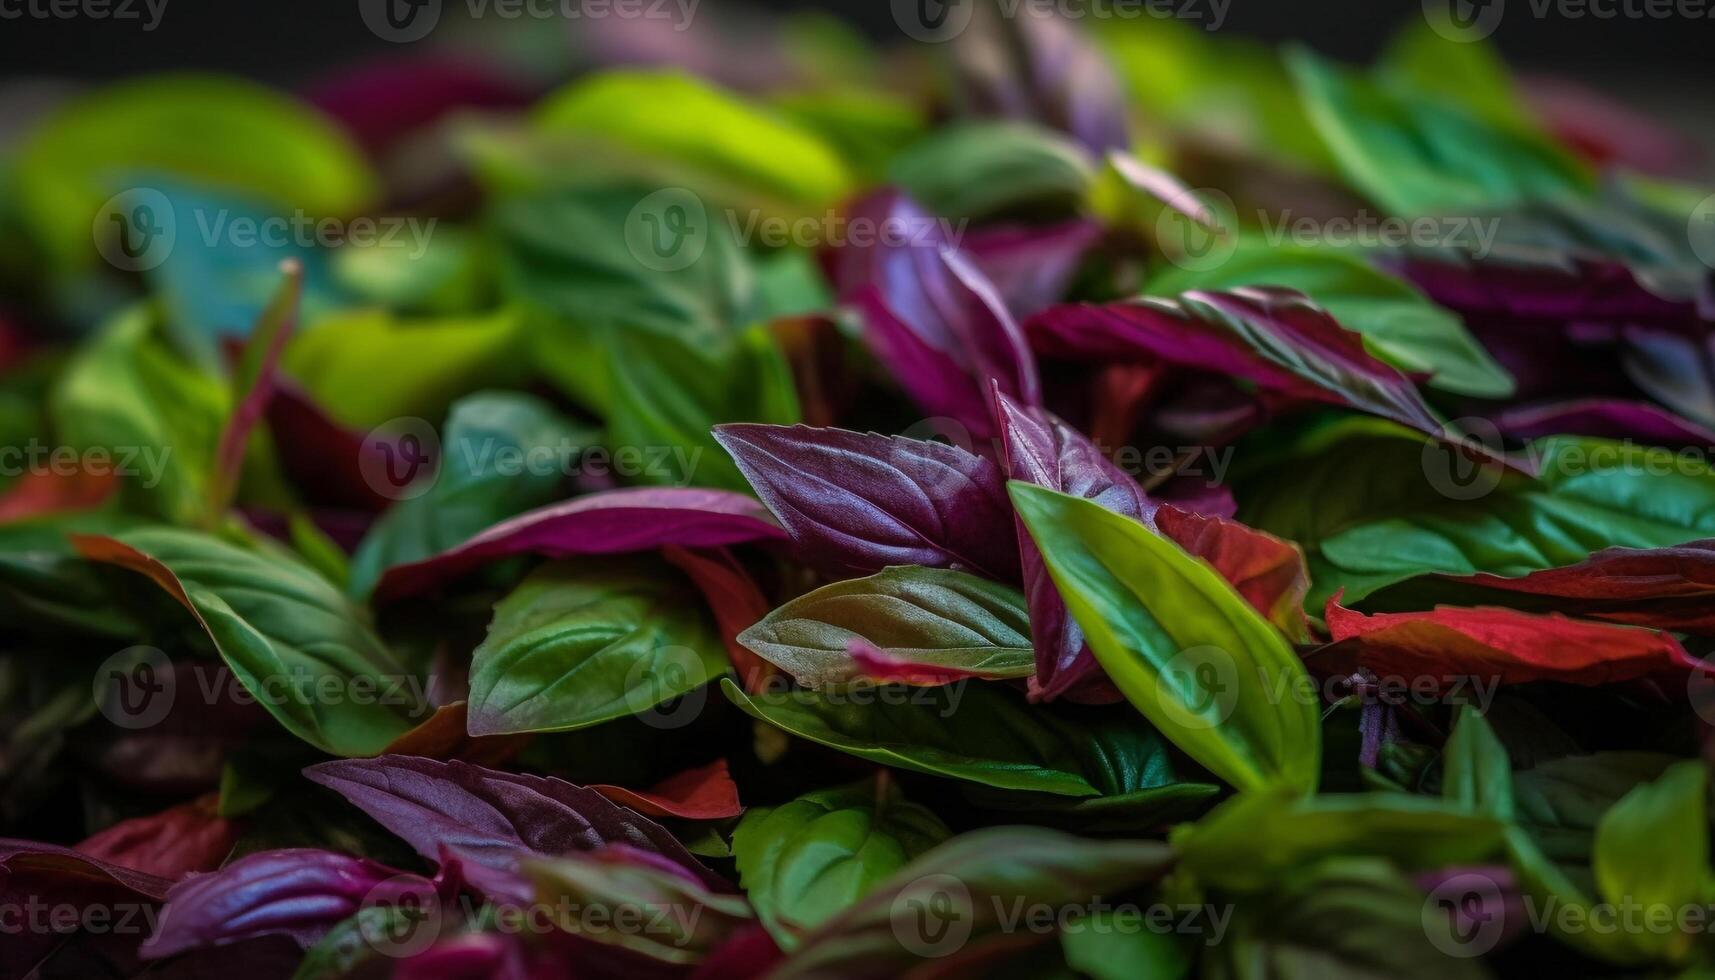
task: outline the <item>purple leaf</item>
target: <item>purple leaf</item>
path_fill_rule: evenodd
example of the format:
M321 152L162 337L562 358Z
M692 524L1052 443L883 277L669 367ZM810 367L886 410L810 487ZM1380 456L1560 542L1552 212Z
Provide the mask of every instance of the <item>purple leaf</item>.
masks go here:
M389 599L425 592L489 562L514 555L533 554L551 558L644 551L664 546L707 547L783 539L785 534L759 503L747 495L716 489L666 487L616 489L546 506L496 524L454 548L428 559L388 569L376 587L377 599Z
M1003 476L990 461L948 444L832 429L754 424L718 425L714 434L791 537L798 557L837 578L865 575L893 565L919 565L960 569L1002 580L1015 581L1020 571Z
M373 759L336 761L309 767L304 774L313 781L333 789L428 858L437 859L445 845L479 866L505 871L513 870L519 857L534 854L553 856L620 843L661 854L691 869L707 886L725 891L729 886L695 859L669 832L653 821L606 799L598 792L554 778L500 772L473 765L403 756L383 756Z
M1013 16L1002 16L984 5L955 45L953 52L963 104L975 114L1038 122L1071 135L1095 154L1130 146L1127 117L1118 79L1097 48L1066 18L1025 8Z
M0 941L0 977L18 977L77 974L36 972L50 958L62 952L73 943L88 943L89 949L76 954L134 966L137 936L116 929L122 915L135 928L172 887L169 879L125 868L60 846L13 839L0 839L0 907L9 910L6 934ZM32 905L39 908L99 909L115 927L99 933L81 932L74 936L52 928L30 928L24 911Z
M218 521L225 512L237 491L241 468L251 432L261 420L273 396L281 356L296 324L304 277L302 263L295 259L282 261L280 270L285 280L259 318L239 357L235 380L239 399L220 437L208 496L210 521Z
M370 905L439 903L436 885L426 878L401 872L368 860L319 849L305 848L266 851L248 855L215 872L192 876L170 888L157 930L140 948L144 959L160 959L188 951L269 935L283 935L308 948L332 926Z
M1439 437L1444 431L1408 377L1366 352L1360 335L1345 329L1300 293L1279 288L1243 288L1223 292L1191 291L1174 300L1151 298L1108 304L1052 307L1025 324L1033 345L1042 353L1072 359L1097 360L1113 358L1163 362L1249 381L1264 390L1285 398L1351 407Z
M1013 225L994 226L973 231L962 241L965 251L1002 297L1009 312L1015 317L1027 317L1062 300L1085 254L1101 236L1102 230L1096 223L1080 219L1044 227Z
M989 379L997 379L1009 395L1034 405L1040 401L1039 382L1030 349L999 293L968 256L952 248L942 227L901 192L884 189L854 204L849 220L896 231L863 245L843 244L828 259L830 276L844 303L860 311L867 341L891 374L926 411L955 419L980 436L992 435L987 392Z
M1493 420L1498 430L1509 437L1526 440L1557 434L1569 434L1621 440L1628 439L1670 447L1715 447L1715 432L1649 403L1619 399L1584 399L1573 401L1512 408L1498 413Z

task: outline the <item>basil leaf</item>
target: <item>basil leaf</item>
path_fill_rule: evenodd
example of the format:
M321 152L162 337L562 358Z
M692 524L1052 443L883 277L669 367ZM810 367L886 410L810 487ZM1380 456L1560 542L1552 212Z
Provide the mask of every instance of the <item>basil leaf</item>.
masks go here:
M847 651L851 640L863 640L906 663L954 670L991 679L1029 676L1035 670L1028 616L1022 595L1015 589L955 570L907 566L890 568L869 577L830 584L782 605L739 635L739 642L810 688L838 684L865 676Z
M1042 553L1048 571L1108 677L1164 735L1216 775L1244 790L1282 783L1305 791L1314 787L1320 767L1320 724L1316 699L1303 697L1309 675L1281 634L1247 604L1217 572L1137 522L1084 499L1015 481L1008 485L1021 518Z
M741 883L763 923L783 949L791 949L805 930L814 928L863 897L894 872L951 836L951 830L929 809L907 801L897 787L884 780L810 792L778 807L751 808L733 832L733 847Z
M1172 762L1155 733L1129 713L1088 709L1074 714L1024 702L1022 697L998 685L970 681L943 687L853 686L831 691L771 691L749 696L727 678L721 685L728 698L751 716L800 737L881 764L1008 789L1072 796L1115 794L1176 783Z
M890 179L933 214L967 219L980 218L997 212L1033 207L1040 210L1065 211L1073 209L1095 177L1093 162L1077 143L1050 130L1020 122L972 122L939 130L896 156L889 169Z
M1646 910L1667 909L1677 912L1707 905L1715 889L1709 865L1709 828L1707 804L1707 768L1701 760L1685 760L1670 767L1656 781L1633 788L1608 811L1597 825L1591 864L1601 895L1619 908L1639 904ZM1621 929L1621 934L1650 959L1678 963L1688 958L1699 938L1688 932Z
M1458 316L1438 307L1413 286L1377 269L1359 257L1322 247L1267 243L1242 238L1232 256L1213 269L1165 268L1144 286L1144 295L1175 296L1194 289L1225 290L1249 286L1281 286L1302 292L1348 329L1358 332L1378 357L1405 372L1430 374L1426 386L1456 394L1490 398L1510 397L1515 387L1510 376L1467 331Z
M728 669L721 643L695 592L679 587L654 565L551 563L537 570L497 605L487 637L471 656L468 732L474 735L570 730L640 713L701 687Z
M455 546L497 522L559 498L562 486L569 481L578 450L596 441L598 435L567 420L539 399L519 393L484 392L467 396L453 405L442 439L442 463L428 491L398 501L375 522L351 559L349 592L366 596L388 568L425 559Z
M360 611L327 580L280 549L251 550L203 533L167 528L144 528L110 537L74 536L74 543L87 559L115 564L147 575L188 609L241 683L288 731L325 752L347 757L375 755L411 727L411 718L421 712L414 675L408 674L378 639Z

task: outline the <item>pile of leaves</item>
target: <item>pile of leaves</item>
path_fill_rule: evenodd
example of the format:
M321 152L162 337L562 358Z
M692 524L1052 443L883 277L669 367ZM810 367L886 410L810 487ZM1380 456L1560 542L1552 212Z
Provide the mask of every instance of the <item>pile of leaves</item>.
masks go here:
M1513 79L1485 45L1417 21L1368 69L1262 48L1154 18L1085 25L982 13L955 38L880 48L820 17L658 36L591 22L587 55L544 50L543 34L424 49L286 93L229 78L147 77L80 92L12 89L0 168L0 818L0 975L7 977L1261 977L1683 974L1710 967L1709 679L1700 659L1715 631L1715 323L1703 162L1687 141L1571 82Z

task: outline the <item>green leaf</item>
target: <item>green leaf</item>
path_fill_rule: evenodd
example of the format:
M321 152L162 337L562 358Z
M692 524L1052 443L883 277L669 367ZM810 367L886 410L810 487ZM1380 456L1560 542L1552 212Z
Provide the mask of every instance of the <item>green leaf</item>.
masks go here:
M1455 105L1497 126L1532 131L1538 127L1517 91L1507 67L1494 46L1481 38L1453 38L1444 33L1444 27L1452 27L1444 7L1436 13L1429 13L1421 20L1413 20L1392 38L1378 65L1378 74Z
M377 961L382 951L398 949L397 945L384 945L390 939L396 943L399 938L409 937L422 912L401 906L375 904L363 907L335 925L306 950L291 980L341 980L362 975L356 972Z
M1505 825L1495 819L1471 814L1434 798L1396 793L1337 794L1298 799L1282 788L1241 795L1222 804L1196 824L1181 826L1170 839L1181 856L1181 867L1200 881L1241 892L1273 888L1294 871L1325 858L1341 856L1383 856L1406 868L1430 870L1460 863L1476 863L1494 857L1503 850Z
M1081 974L1099 980L1134 980L1143 976L1156 980L1176 980L1190 972L1194 958L1193 938L1171 930L1162 930L1149 926L1139 928L1135 920L1126 919L1114 912L1099 912L1086 919L1080 918L1061 932L1060 939L1067 964Z
M1660 777L1677 759L1670 755L1645 752L1602 752L1572 755L1545 761L1512 774L1516 822L1535 842L1545 857L1560 863L1578 877L1587 877L1597 826L1614 803L1635 788Z
M1172 866L1172 850L1156 840L1096 841L1039 828L987 828L956 837L903 867L867 897L804 939L797 952L770 975L777 980L806 980L810 978L911 976L914 969L929 972L928 959L956 952L988 965L1012 958L1019 945L1018 922L1007 923L1014 910L1086 906L1103 896L1118 894L1157 879Z
M19 148L14 169L15 193L23 218L60 268L82 269L98 258L90 243L90 229L104 201L124 189L148 186L151 177L172 177L206 187L250 195L287 214L299 210L317 218L358 215L375 197L377 181L353 143L331 122L294 99L257 84L230 77L175 75L150 77L106 87L72 101L39 126ZM199 229L180 227L175 234L189 238Z
M1395 514L1341 530L1318 542L1311 559L1313 603L1344 587L1348 605L1385 586L1430 573L1518 576L1535 570L1576 563L1603 547L1664 548L1715 534L1715 474L1706 463L1667 450L1596 439L1554 437L1533 443L1526 452L1539 462L1541 477L1534 481L1508 478L1497 483L1456 486L1445 482L1447 473L1433 471L1443 458L1420 455L1417 475L1422 488L1437 479L1455 495L1434 497L1419 493ZM1362 469L1379 465L1375 459L1348 459L1349 465ZM1365 478L1354 474L1350 487L1364 487Z
M474 735L571 730L637 714L705 685L727 669L726 654L698 596L654 564L585 562L545 564L497 604L487 637L471 656L468 732Z
M1206 947L1201 975L1217 980L1482 980L1490 975L1467 938L1457 933L1446 910L1425 900L1423 889L1382 861L1337 858L1279 883L1279 888L1236 907L1229 933L1218 943Z
M450 404L463 393L485 385L500 385L526 374L516 355L523 321L516 311L503 310L478 316L423 319L398 319L386 311L369 309L338 314L320 320L294 337L283 356L284 369L314 400L347 425L365 430L400 417L440 418Z
M1705 762L1687 759L1672 766L1656 781L1633 788L1606 813L1596 828L1592 865L1600 893L1607 902L1622 908L1641 906L1652 917L1667 909L1677 924L1687 909L1706 906L1714 893L1709 864L1708 780ZM1683 931L1660 932L1634 929L1621 930L1642 952L1657 960L1680 963L1688 957L1698 937Z
M437 222L422 241L408 245L380 243L347 243L331 254L331 273L336 283L362 300L400 312L428 315L453 315L477 312L490 298L494 288L492 244L470 230Z
M533 885L537 908L556 910L552 921L558 928L594 942L612 945L667 963L690 964L702 960L736 930L754 918L743 896L711 893L681 874L647 864L607 856L574 853L557 858L526 858L521 869ZM646 922L645 928L625 928L628 919Z
M1587 197L1594 188L1591 175L1568 154L1541 136L1493 125L1460 109L1401 86L1368 79L1324 61L1304 48L1292 48L1286 58L1307 114L1333 153L1348 182L1395 215L1412 217L1442 212L1462 213L1561 197Z
M1481 713L1470 705L1459 709L1458 719L1444 749L1443 797L1450 802L1461 804L1475 813L1510 823L1513 817L1514 807L1511 762L1505 747Z
M1317 699L1303 695L1314 686L1287 641L1212 568L1140 524L1090 501L1014 481L1008 484L1017 512L1043 555L1046 568L1106 673L1139 711L1180 748L1212 772L1242 790L1279 784L1313 790L1320 768L1320 728Z
M644 330L611 330L605 348L613 389L608 424L611 445L641 449L647 458L660 460L661 465L646 467L639 480L652 484L700 486L749 491L749 483L711 434L714 425L731 422L797 423L801 417L792 375L780 350L766 330L758 326L712 348L700 348L682 340Z
M115 471L126 469L119 477L120 492L128 508L174 523L191 524L203 514L208 496L208 483L231 398L224 382L178 358L153 334L150 315L140 308L120 317L71 360L50 396L49 413L62 444L88 454L102 451Z
M1085 709L1075 713L1027 703L1019 694L996 684L970 682L933 688L852 685L824 692L793 690L748 695L728 679L721 683L727 697L749 715L800 737L877 763L1007 789L1075 796L1118 794L1177 783L1172 760L1157 735L1128 712Z
M1034 208L1055 212L1070 210L1081 199L1095 178L1095 167L1082 148L1069 139L1045 128L1018 122L973 122L942 128L901 153L889 168L890 181L902 187L930 213L955 218L980 218L998 212Z
M412 726L411 718L422 711L416 677L398 663L373 632L361 613L326 579L279 548L247 549L208 534L168 528L145 528L109 537L77 537L76 544L86 558L117 564L146 575L189 609L240 682L288 731L325 752L346 757L375 755Z
M784 118L686 74L612 71L585 78L547 97L535 111L535 124L542 132L595 138L632 152L682 167L691 183L737 189L747 197L787 206L814 207L827 206L851 190L851 178L837 154L817 136Z
M1360 333L1378 357L1405 372L1432 373L1427 386L1452 393L1491 398L1509 397L1515 389L1511 378L1467 331L1458 316L1438 307L1414 287L1373 267L1361 257L1324 247L1267 243L1254 238L1243 238L1232 256L1216 267L1202 271L1181 267L1165 267L1142 290L1146 296L1176 296L1191 289L1224 290L1245 286L1283 286L1304 293L1347 328Z
M778 807L751 808L733 833L733 847L741 883L760 918L783 949L791 950L804 930L813 928L853 904L901 867L951 836L951 831L929 809L907 801L898 788L885 779L808 793Z
M480 392L466 396L452 406L442 439L441 466L427 492L398 501L377 520L352 556L350 594L365 597L388 567L420 560L445 551L497 522L559 498L562 487L569 481L579 450L599 439L596 432L573 423L535 396L511 392Z
M739 642L811 688L842 683L862 676L847 651L849 640L860 638L908 663L968 671L989 678L1025 677L1035 672L1026 602L1018 590L961 571L901 565L864 578L836 582L785 603L739 635Z

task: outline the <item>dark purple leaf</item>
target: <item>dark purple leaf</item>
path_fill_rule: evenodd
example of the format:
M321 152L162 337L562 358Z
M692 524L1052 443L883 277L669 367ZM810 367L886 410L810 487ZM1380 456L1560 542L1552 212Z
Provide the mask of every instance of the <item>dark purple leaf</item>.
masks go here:
M1408 377L1366 352L1360 335L1345 329L1300 293L1276 288L1243 288L1222 292L1191 291L1174 300L1151 298L1101 305L1060 306L1041 313L1025 325L1033 345L1041 352L1056 357L1091 360L1112 358L1163 362L1246 380L1279 397L1351 407L1440 437L1443 430Z
M1492 422L1503 435L1522 440L1530 440L1554 434L1571 434L1621 440L1627 439L1670 447L1715 447L1715 432L1650 403L1617 399L1585 399L1506 409L1495 416Z
M376 587L377 599L390 599L425 592L492 561L524 553L554 558L642 551L666 546L707 547L782 539L786 536L761 505L748 495L716 489L664 487L612 490L546 506L496 524L458 546L429 559L388 569Z
M724 890L729 886L697 861L670 833L653 821L606 799L598 792L554 778L501 772L463 763L399 756L383 756L373 759L336 761L309 767L304 774L313 781L333 789L428 858L437 859L445 845L480 865L509 872L522 854L558 855L620 843L661 854L691 869L708 886Z
M997 379L1008 394L1033 405L1041 399L1036 367L1025 339L997 290L968 256L953 248L940 224L899 191L884 189L855 203L849 220L892 232L860 245L848 243L834 250L827 259L830 276L842 302L856 309L864 320L866 340L892 375L927 412L955 419L979 436L992 435L987 392L990 379Z
M12 839L0 839L0 906L13 911L7 935L0 942L0 977L29 977L47 959L63 953L105 963L111 961L133 966L139 930L171 887L170 879L128 869L60 846ZM77 921L48 920L44 928L29 928L17 918L31 906L42 908L62 907L81 910ZM99 933L79 932L82 910L98 910L110 927ZM87 949L68 950L74 943L87 945ZM75 976L76 972L45 975ZM128 929L120 931L121 918Z
M1101 236L1101 227L1093 222L1080 219L1043 227L1016 225L999 225L971 231L962 242L963 248L1001 295L1009 312L1016 318L1024 318L1063 300L1085 254Z
M442 55L405 58L392 57L368 63L315 84L306 95L310 102L343 124L370 153L381 153L412 132L460 109L503 109L521 107L530 100L531 87L493 67L466 60L455 60Z
M1110 65L1077 26L1066 18L1025 6L1009 16L982 4L972 22L955 43L953 53L965 108L972 114L1035 121L1069 134L1095 154L1131 146L1119 82Z
M215 872L195 875L171 887L156 932L141 946L142 957L156 960L188 951L269 935L284 935L307 948L332 926L370 905L420 904L439 901L434 882L416 875L403 873L368 860L324 850L305 848L258 852L240 859Z
M892 565L919 565L960 569L1013 582L1020 572L1003 477L990 461L948 444L832 429L754 424L717 425L715 438L726 448L760 497L791 536L797 557L839 578L866 575Z

